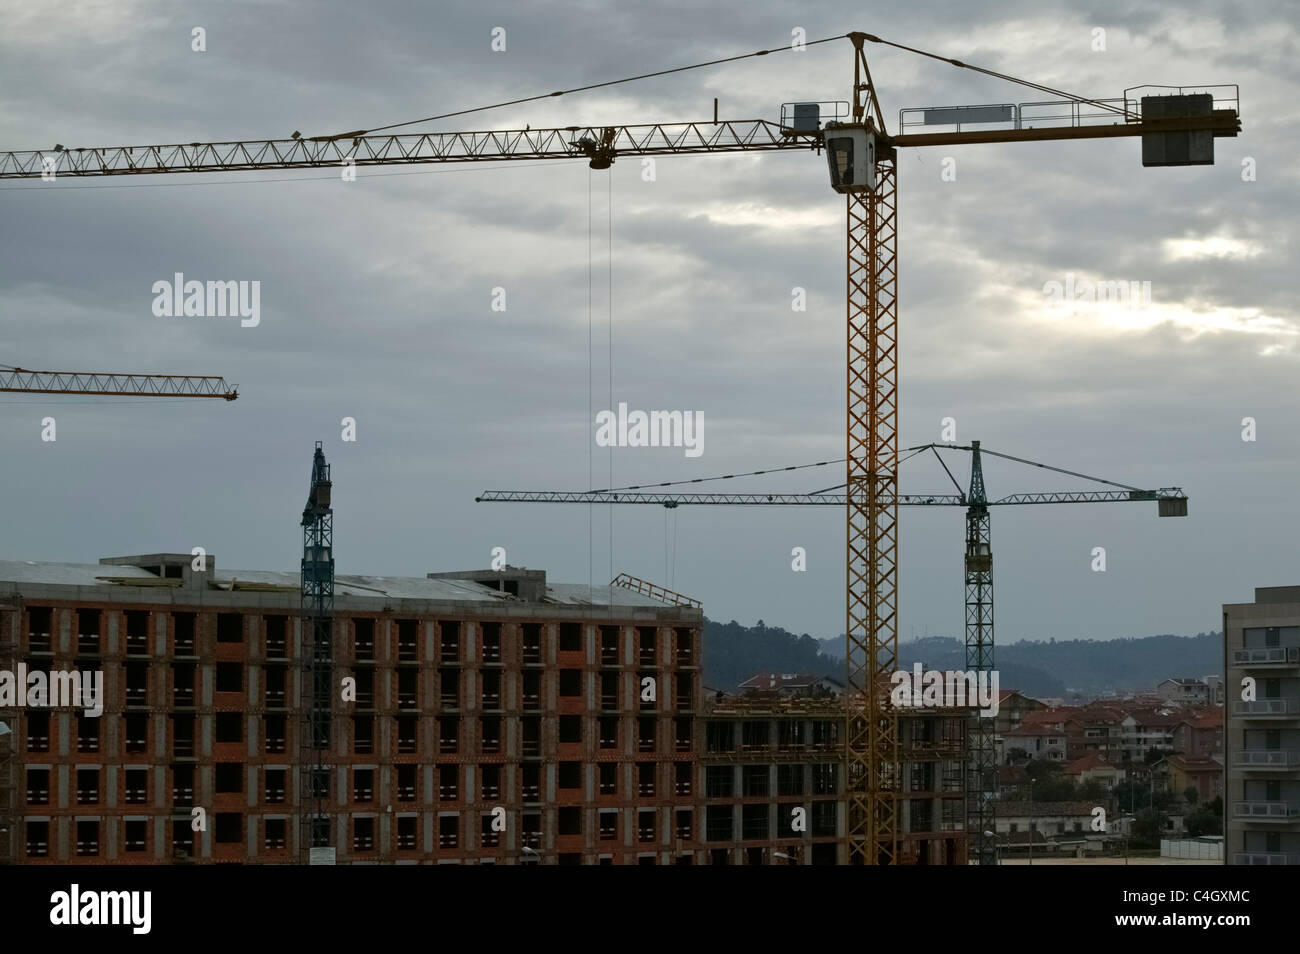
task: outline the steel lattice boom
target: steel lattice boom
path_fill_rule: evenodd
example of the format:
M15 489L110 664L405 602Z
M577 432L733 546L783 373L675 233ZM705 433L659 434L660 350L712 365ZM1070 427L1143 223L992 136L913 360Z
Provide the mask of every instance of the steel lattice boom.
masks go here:
M20 368L0 370L0 391L9 392L118 396L217 398L233 401L238 397L237 389L218 376L195 376L156 374L32 371Z
M782 135L781 125L764 120L731 121L558 128L287 139L0 152L0 178L43 178L317 168L511 160L575 159L610 160L596 167L607 167L615 155L688 155L721 152L810 150L818 144L818 137Z
M663 493L501 490L489 490L475 498L476 502L660 505L669 508L692 505L784 506L846 506L847 495L840 493L799 494L795 493L766 494L760 493ZM984 503L987 507L1012 505L1170 501L1186 501L1186 495L1177 487L1145 491L1068 491L1013 494ZM900 494L894 497L881 497L884 503L894 502L899 506L969 506L968 497L957 494Z

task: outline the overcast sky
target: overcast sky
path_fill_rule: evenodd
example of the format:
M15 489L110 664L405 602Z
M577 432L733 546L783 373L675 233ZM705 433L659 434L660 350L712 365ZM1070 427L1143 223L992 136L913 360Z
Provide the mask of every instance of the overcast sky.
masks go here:
M651 182L630 156L599 173L580 161L377 168L348 183L329 171L0 182L0 363L35 369L221 374L241 388L237 403L0 396L5 488L0 559L71 561L204 546L222 568L296 569L313 442L321 439L333 468L338 572L401 576L488 566L493 548L557 581L603 583L624 570L702 599L708 616L831 636L844 631L844 516L839 509L617 509L563 506L474 504L480 490L586 488L670 481L844 456L844 200L830 192L823 158L797 153L660 158ZM1185 487L1191 516L1159 521L1153 504L1001 508L993 512L997 638L1102 638L1219 629L1222 603L1251 601L1254 586L1297 584L1300 320L1295 289L1297 74L1296 8L1289 1L1237 2L798 4L403 2L0 2L0 147L11 149L214 141L365 128L788 44L796 27L813 39L858 29L1085 96L1116 97L1141 84L1240 84L1244 135L1217 139L1215 166L1143 169L1136 138L900 151L901 445L940 441L942 418L956 418L956 439L1140 487ZM418 127L443 130L710 119L777 118L782 101L849 99L852 46L846 41ZM961 635L963 510L905 510L901 522L900 635ZM1039 101L1043 94L894 50L867 47L891 132L902 107ZM702 412L705 450L595 447L593 406ZM188 279L261 281L261 322L154 316L152 285L178 272ZM1151 282L1149 306L1052 307L1042 288L1077 279ZM993 459L985 466L990 495L1087 487L1086 483ZM842 465L731 485L727 489L812 491L843 481ZM900 471L905 492L952 490L938 464L915 459ZM792 547L807 549L807 572L791 570ZM341 418L356 418L357 441L341 441ZM57 441L41 441L45 416L57 419ZM791 310L793 288L807 289L807 311ZM1256 419L1257 441L1242 441L1242 418ZM1093 572L1093 547L1106 548L1106 572ZM206 53L191 50L193 28L206 30ZM492 51L492 28L505 28L506 51ZM491 310L495 287L506 289L506 311Z

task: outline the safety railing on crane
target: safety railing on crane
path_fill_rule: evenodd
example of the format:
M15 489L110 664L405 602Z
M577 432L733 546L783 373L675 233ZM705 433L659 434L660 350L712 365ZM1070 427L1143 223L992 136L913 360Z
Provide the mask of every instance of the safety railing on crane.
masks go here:
M899 134L917 131L921 127L934 131L962 132L964 128L1019 130L1033 128L1061 128L1142 122L1141 104L1143 96L1208 94L1212 96L1213 110L1233 110L1239 114L1239 87L1235 84L1182 87L1147 85L1125 89L1123 97L1092 100L1067 99L1042 101L930 107L913 107L899 109Z

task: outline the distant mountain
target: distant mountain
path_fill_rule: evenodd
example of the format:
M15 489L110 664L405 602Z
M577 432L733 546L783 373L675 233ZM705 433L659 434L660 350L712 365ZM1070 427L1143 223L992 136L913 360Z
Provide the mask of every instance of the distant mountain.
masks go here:
M1193 636L1164 635L1110 640L1026 640L995 648L995 660L1001 688L1016 688L1032 696L1063 697L1077 693L1089 697L1109 693L1124 693L1150 689L1167 677L1201 677L1222 672L1222 636L1214 631ZM900 643L900 664L906 668L919 661L928 668L965 669L963 641L949 637L931 637ZM818 641L821 653L843 660L843 636Z

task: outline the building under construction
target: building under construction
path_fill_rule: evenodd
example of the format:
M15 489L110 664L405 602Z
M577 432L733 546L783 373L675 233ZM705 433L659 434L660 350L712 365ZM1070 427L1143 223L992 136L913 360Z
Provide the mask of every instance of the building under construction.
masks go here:
M402 578L340 576L334 579L328 655L335 686L323 753L304 740L312 696L312 622L302 610L299 573L217 569L214 557L159 553L74 564L0 561L0 671L103 673L103 713L17 704L0 709L11 759L0 779L1 860L20 863L396 863L829 864L845 862L844 701L717 697L701 684L703 610L624 587L550 584L543 571L511 568ZM962 714L902 710L901 861L964 864Z

